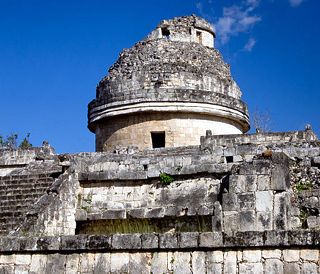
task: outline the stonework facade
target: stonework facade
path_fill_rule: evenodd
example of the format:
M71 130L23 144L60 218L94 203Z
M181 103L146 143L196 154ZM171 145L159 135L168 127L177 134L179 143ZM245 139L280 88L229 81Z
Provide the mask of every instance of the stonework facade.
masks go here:
M157 274L170 273L193 274L213 273L248 274L267 273L282 274L309 273L311 274L318 273L319 251L312 249L278 249L274 250L264 249L240 249L236 250L228 251L221 250L207 251L143 252L117 252L113 253L97 252L61 254L57 253L49 254L38 253L25 255L21 254L0 256L0 266L4 273L95 273L152 273Z
M111 151L117 146L126 146L133 141L139 143L139 149L147 149L152 147L152 133L163 133L164 137L164 147L176 147L190 145L199 145L200 137L203 136L208 128L212 128L214 133L218 134L222 131L229 134L242 133L235 122L233 123L223 118L217 118L208 116L204 114L182 113L168 113L164 114L160 112L158 113L152 113L147 115L137 114L130 115L129 117L123 116L113 118L113 124L107 127L97 125L96 131L96 147L98 151L106 150L107 151Z
M265 273L320 273L319 262L320 217L319 213L320 189L320 144L313 132L309 130L297 132L243 135L213 136L209 130L201 139L201 145L138 151L135 147L118 148L111 153L83 153L72 155L57 155L40 148L23 151L2 151L0 182L4 189L0 192L1 209L0 270L5 273L49 273L49 268L58 273ZM12 158L13 153L17 161Z
M97 89L97 99L90 104L89 125L96 134L98 152L71 154L57 154L46 142L42 147L25 150L0 149L0 273L12 274L33 273L210 273L236 274L259 273L308 274L320 273L320 142L309 126L303 131L275 133L242 134L248 127L246 106L240 101L240 91L229 75L229 70L213 48L207 47L208 39L194 41L200 29L214 37L214 32L205 21L193 16L165 21L145 40L123 54ZM177 84L169 76L160 81L167 89L151 88L145 94L141 85L151 84L150 79L143 82L136 80L143 75L142 67L137 66L136 74L132 74L132 67L138 63L127 61L140 55L129 53L152 43L157 43L156 51L176 41L184 51L185 43L216 56L214 60L221 63L203 67L202 74L207 69L220 86L203 80L207 88L195 91L196 82L188 82L183 74L191 71L175 68L182 82L187 81L193 88L184 90L170 89L170 85ZM155 107L151 103L159 104L153 112L145 111L148 107ZM165 74L158 73L153 77L156 81ZM167 109L172 101L177 110ZM152 149L154 140L162 145ZM141 103L139 112L132 111ZM133 92L133 85L137 86L138 92ZM160 143L159 136L166 137ZM160 34L167 37L153 37ZM138 140L134 144L129 140Z

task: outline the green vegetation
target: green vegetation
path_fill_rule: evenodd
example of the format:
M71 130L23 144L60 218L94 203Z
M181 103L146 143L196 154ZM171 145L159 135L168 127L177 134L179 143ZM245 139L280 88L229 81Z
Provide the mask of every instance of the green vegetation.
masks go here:
M162 218L138 219L134 218L130 219L112 219L104 220L84 221L78 224L78 233L89 234L113 234L118 233L122 234L141 233L165 233L169 231L173 231L177 233L186 232L207 232L212 231L212 225L210 216L185 216L181 217L166 217Z
M19 147L21 149L28 149L32 147L32 145L29 140L30 134L29 132L27 135L20 144Z
M6 138L0 135L0 149L9 149L14 150L18 148L21 149L28 149L32 147L33 147L29 140L30 136L30 133L27 134L18 146L18 134L14 133L13 133L6 137Z
M175 179L171 176L163 172L161 172L159 176L160 180L160 182L164 185L170 185L174 180Z
M86 197L83 197L83 203L82 201L81 209L86 211L88 214L91 208L92 201L92 197L93 195L91 191ZM81 197L78 196L78 202L80 198L81 201Z
M313 186L311 185L313 184L309 181L302 182L304 181L298 181L300 182L296 183L294 187L296 191L300 192L301 191L307 190L311 190Z
M308 227L307 222L307 218L311 215L304 209L300 209L299 220L300 218L301 223L301 227L305 229L306 228Z

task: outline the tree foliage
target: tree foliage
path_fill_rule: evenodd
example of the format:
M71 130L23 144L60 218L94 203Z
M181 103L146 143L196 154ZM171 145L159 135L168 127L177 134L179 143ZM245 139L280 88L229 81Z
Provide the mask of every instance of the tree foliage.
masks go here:
M32 147L32 145L29 140L30 134L29 132L27 135L22 141L19 146L20 149L28 149Z
M30 133L27 134L22 141L21 141L18 146L18 134L14 133L9 134L6 138L0 135L0 149L9 149L14 150L18 148L21 149L28 149L32 147L32 145L29 140L30 136Z

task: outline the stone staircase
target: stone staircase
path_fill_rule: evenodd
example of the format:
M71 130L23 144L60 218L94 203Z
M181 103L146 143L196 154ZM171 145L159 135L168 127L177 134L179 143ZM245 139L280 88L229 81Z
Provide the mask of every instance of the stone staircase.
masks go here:
M50 173L42 173L44 174L22 175L6 176L0 177L0 235L5 235L19 226L22 222L31 206L35 204L40 197L45 194L47 189L51 186L54 181L54 178L50 177Z

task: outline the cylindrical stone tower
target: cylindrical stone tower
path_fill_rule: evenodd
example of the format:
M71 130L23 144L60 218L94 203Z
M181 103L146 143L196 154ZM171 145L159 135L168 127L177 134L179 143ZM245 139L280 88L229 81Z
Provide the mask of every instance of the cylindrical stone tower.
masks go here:
M123 146L134 145L142 149L164 147L173 147L200 144L200 137L205 135L206 130L211 130L213 134L240 134L249 130L249 121L247 107L240 99L241 91L231 76L229 66L225 63L217 50L213 48L215 35L214 31L210 24L203 19L193 15L162 21L156 29L149 34L147 38L139 42L131 48L123 50L115 64L110 68L107 76L99 82L96 92L96 99L89 104L88 127L96 136L96 151L108 151L118 145Z

